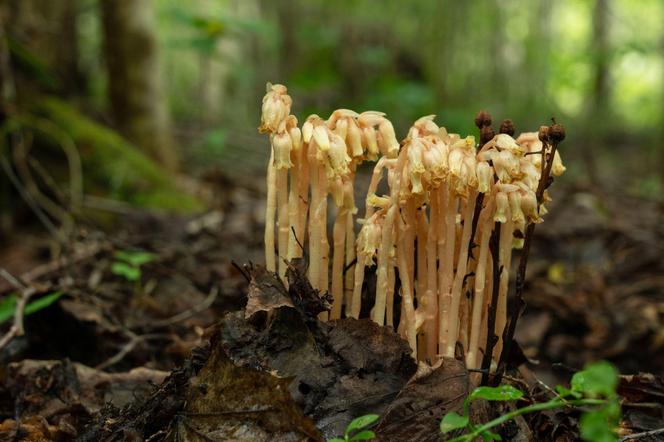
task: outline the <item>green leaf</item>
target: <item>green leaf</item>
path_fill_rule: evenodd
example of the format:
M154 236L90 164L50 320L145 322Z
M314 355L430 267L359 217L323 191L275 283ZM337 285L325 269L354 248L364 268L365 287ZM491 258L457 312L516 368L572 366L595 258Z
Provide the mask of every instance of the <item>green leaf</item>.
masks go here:
M613 365L605 361L600 361L586 366L584 370L578 372L572 377L571 384L572 391L578 392L588 396L598 396L613 397L616 393L616 388L618 381L618 374Z
M482 432L481 435L485 442L486 441L502 441L502 437L498 434L487 430Z
M617 440L617 436L613 431L613 425L610 424L607 418L607 414L605 409L588 412L583 414L580 421L581 436L585 440L593 442L613 442Z
M571 396L578 398L582 396L577 392L571 390L561 385L557 385L555 388L556 392L562 397L564 398L570 396Z
M520 399L523 395L523 392L509 385L503 385L498 387L478 387L474 389L468 397L468 402L478 399L484 399L490 401L507 401Z
M353 419L347 427L346 432L347 436L351 431L361 429L370 425L379 419L380 416L376 414L369 414Z
M141 275L141 269L137 268L122 262L116 262L112 264L111 271L115 275L123 277L129 281L136 281L140 279Z
M440 431L444 434L454 430L464 428L468 425L469 421L469 417L460 415L455 412L450 412L445 415L441 421L440 426Z
M13 317L16 304L16 294L10 294L0 300L0 324L4 322Z
M114 253L114 257L119 260L127 263L135 267L139 267L154 260L157 257L153 254L148 252L138 251L127 251L119 250Z
M335 437L335 438L328 439L327 442L345 442L345 440L344 439Z
M375 438L376 437L374 432L369 430L365 430L357 433L350 438L350 441L356 441L371 440Z
M26 315L32 314L49 306L59 299L63 294L62 292L56 291L35 300L27 304L24 311Z
M64 293L57 291L36 299L25 306L24 313L26 315L32 314L49 306L59 299ZM10 294L10 295L0 300L0 325L14 316L16 305L16 294Z

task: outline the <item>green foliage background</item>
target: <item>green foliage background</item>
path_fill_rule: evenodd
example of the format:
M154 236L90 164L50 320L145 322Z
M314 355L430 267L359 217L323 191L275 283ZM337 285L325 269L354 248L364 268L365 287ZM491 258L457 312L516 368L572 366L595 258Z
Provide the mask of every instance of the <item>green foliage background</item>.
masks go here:
M325 116L334 108L374 109L386 112L402 135L413 120L425 114L438 114L438 122L452 131L473 133L472 118L478 109L489 109L497 120L509 117L517 123L517 129L534 130L554 115L568 127L569 141L563 149L572 180L608 182L643 197L659 198L662 174L657 165L664 157L664 3L660 0L423 0L415 2L396 0L276 0L155 0L158 15L160 51L170 106L183 152L193 164L217 164L231 173L259 170L268 154L264 140L256 134L260 98L266 81L288 84L295 101L294 110L303 120L310 112ZM82 62L90 73L89 92L95 103L103 108L105 82L103 64L99 57L101 40L96 8L88 7L81 12L79 26Z

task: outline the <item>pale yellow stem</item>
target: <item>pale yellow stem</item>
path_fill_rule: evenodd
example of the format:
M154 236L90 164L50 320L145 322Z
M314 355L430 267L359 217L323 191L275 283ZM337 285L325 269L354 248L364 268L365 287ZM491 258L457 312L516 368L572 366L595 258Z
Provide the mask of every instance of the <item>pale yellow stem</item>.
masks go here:
M310 168L308 157L308 145L304 142L301 147L301 151L298 190L298 203L299 207L298 212L298 221L296 231L297 238L301 243L303 248L305 246L307 227L307 217L310 200L309 198ZM301 250L301 254L305 251Z
M383 223L380 249L378 250L377 273L377 281L375 303L371 313L371 319L379 325L384 325L387 294L388 288L388 267L390 264L390 252L393 247L393 225L397 211L397 207L394 203L388 210Z
M288 169L283 168L276 170L277 199L278 209L278 255L279 261L278 265L279 271L279 275L284 282L287 266L286 260L288 253L289 231L289 215L288 211L289 207L288 196Z
M428 306L431 297L431 293L427 293L428 270L427 261L428 226L425 208L422 208L416 212L417 224L416 230L417 252L417 286L416 290L417 308L417 312L416 316L423 318L423 325L419 331L421 335L419 341L422 345L418 346L420 358L423 359L430 354L429 348L427 345L427 329L431 323L429 319L430 308ZM437 335L435 337L437 342Z
M472 315L469 346L466 355L466 364L468 368L478 368L477 361L481 329L482 315L485 305L484 294L485 296L486 269L489 247L489 240L491 235L493 224L493 202L489 201L485 208L482 211L478 224L481 228L479 254L475 273L474 296L472 300Z
M320 266L321 262L320 245L320 234L321 230L320 225L320 219L317 214L320 203L319 176L319 166L315 159L310 160L311 190L311 204L309 209L310 213L309 218L310 222L309 231L309 280L314 288L320 289Z
M320 258L321 256L319 289L323 292L329 291L329 243L327 235L327 207L328 185L325 168L321 167L319 171L320 210L318 215L320 219ZM328 319L329 315L327 311L319 313L319 319L325 321Z
M413 351L413 356L417 361L417 336L416 329L412 287L408 278L403 278L401 282L403 310L405 316L400 319L404 324L402 337L405 337L410 346ZM400 274L408 272L407 252L408 248L407 239L404 234L399 242L397 248L398 266ZM403 225L403 230L399 229L403 232L407 227Z
M354 229L354 214L349 210L346 216L346 243L345 266L344 297L344 302L346 306L346 316L348 316L348 312L352 301L354 289L354 276L355 274L354 269L357 264L351 265L356 258L355 243L356 239Z
M426 277L426 290L424 300L424 307L426 314L424 332L427 352L426 356L432 359L437 355L438 337L438 316L437 275L438 239L437 241L439 218L439 199L437 190L430 191L430 198L428 236L426 244L426 261L427 266Z
M353 295L350 310L347 314L347 316L358 319L360 315L361 303L362 289L364 278L365 269L364 262L364 257L362 254L358 254L358 261L355 266L354 279L354 284Z
M393 328L394 326L394 297L395 281L396 277L395 272L395 267L393 258L390 258L390 260L387 271L388 273L388 278L386 296L386 325Z
M271 154L267 171L267 197L265 221L265 231L264 236L266 269L273 272L276 271L275 246L275 220L277 204L276 179L276 172L274 166L274 148L271 146Z
M472 190L468 196L463 214L463 225L456 271L452 287L452 296L448 320L449 324L447 344L445 355L449 357L454 357L456 343L459 335L459 316L463 282L466 272L468 257L468 244L472 230L472 222L477 192Z
M494 349L494 359L498 360L502 352L503 344L503 333L507 320L507 297L509 286L509 275L511 263L512 249L513 222L511 218L511 213L507 210L507 222L501 224L500 237L499 263L498 267L503 269L500 275L500 280L498 300L496 308L496 327L495 332L498 337L498 340Z
M450 323L449 314L451 306L452 296L452 289L454 270L455 247L456 239L456 226L457 198L454 194L452 189L442 189L443 203L441 209L444 214L445 221L444 250L442 254L440 254L441 260L439 271L439 353L447 356L448 342L448 338L450 330ZM452 346L452 358L454 355L454 343Z
M299 224L300 220L299 211L299 185L301 165L300 160L300 151L296 152L297 157L293 160L293 165L290 170L290 183L288 199L288 219L289 223L288 240L288 249L287 258L289 262L294 258L298 257L302 257L302 250L298 242L303 240L300 236L295 237L300 229Z
M330 319L340 319L343 301L343 284L344 280L343 276L344 262L345 264L344 256L346 241L347 209L343 208L338 208L338 212L333 227L333 252L332 275L332 289L333 301L332 308L330 312Z

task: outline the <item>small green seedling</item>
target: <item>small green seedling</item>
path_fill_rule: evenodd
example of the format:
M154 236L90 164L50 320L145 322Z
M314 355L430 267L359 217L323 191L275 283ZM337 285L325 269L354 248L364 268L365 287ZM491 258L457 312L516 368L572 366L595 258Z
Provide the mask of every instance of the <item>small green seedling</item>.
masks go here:
M64 294L61 292L57 291L41 297L40 298L30 302L25 306L24 313L26 315L34 313L47 307L52 304ZM1 324L13 317L15 312L16 307L17 295L15 294L9 294L7 297L0 299L0 324Z
M511 386L506 385L498 387L478 387L465 399L463 416L451 411L445 415L440 424L440 430L444 434L457 430L465 429L467 433L454 438L449 442L471 442L480 436L485 441L501 440L500 435L489 430L517 416L537 411L573 406L578 407L593 407L589 410L584 412L580 421L581 436L585 440L596 442L613 442L618 439L613 429L618 425L620 417L620 407L616 392L618 373L609 362L597 362L589 365L583 370L573 375L570 389L560 386L556 386L558 396L546 402L533 404L510 412L482 425L472 424L469 417L470 404L473 400L480 399L491 401L509 401L523 398L523 392Z
M137 251L129 251L117 250L114 254L115 261L112 263L111 272L115 275L124 277L127 281L135 282L140 281L142 275L141 266L155 260L155 255L149 252Z
M340 442L361 441L370 440L375 438L375 432L365 429L368 427L379 419L379 415L373 414L369 414L354 419L350 422L345 431L343 438L333 438L328 440L328 442Z

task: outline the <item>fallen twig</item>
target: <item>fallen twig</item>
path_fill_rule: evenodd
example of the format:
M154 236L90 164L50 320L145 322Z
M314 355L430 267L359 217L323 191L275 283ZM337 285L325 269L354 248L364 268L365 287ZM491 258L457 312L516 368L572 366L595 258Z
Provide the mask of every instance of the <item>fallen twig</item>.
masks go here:
M214 286L210 291L205 300L191 308L169 318L153 321L149 324L149 328L159 328L169 326L188 319L210 307L214 303L219 291L218 287Z
M16 302L13 324L9 330L0 340L0 349L4 348L14 337L23 336L25 333L23 319L25 307L31 296L36 292L36 288L27 286L19 279L12 275L6 270L0 267L0 275L19 291L19 296Z
M647 437L653 436L655 435L664 433L664 428L660 428L658 429L652 430L644 432L638 433L633 434L625 436L620 439L621 442L624 441L641 439Z

